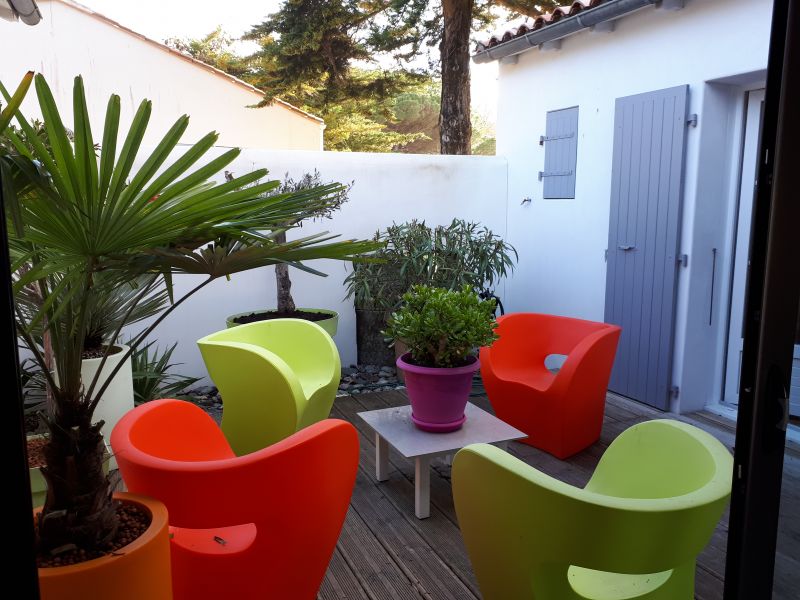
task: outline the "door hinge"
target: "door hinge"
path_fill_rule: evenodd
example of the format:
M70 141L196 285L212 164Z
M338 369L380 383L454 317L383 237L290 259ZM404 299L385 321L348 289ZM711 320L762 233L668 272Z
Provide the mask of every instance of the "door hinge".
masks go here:
M680 390L679 386L675 385L674 385L669 388L669 396L672 398L676 398L680 395Z
M676 260L677 264L684 267L688 267L689 258L688 260L688 254L680 254L677 258Z

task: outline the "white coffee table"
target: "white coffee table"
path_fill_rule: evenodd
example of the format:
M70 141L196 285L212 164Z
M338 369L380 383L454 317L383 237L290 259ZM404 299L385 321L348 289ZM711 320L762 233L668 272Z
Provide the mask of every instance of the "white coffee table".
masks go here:
M430 517L430 464L432 459L438 456L448 456L467 445L477 443L492 443L504 449L507 441L523 438L527 435L469 402L465 410L466 420L462 428L456 431L447 433L431 433L420 430L411 422L411 405L361 412L357 414L375 431L376 457L376 478L380 481L387 481L389 471L388 445L390 445L402 455L415 461L415 515L421 519Z

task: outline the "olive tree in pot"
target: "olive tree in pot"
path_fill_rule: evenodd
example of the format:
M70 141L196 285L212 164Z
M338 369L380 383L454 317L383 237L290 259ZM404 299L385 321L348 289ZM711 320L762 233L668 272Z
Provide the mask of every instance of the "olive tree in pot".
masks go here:
M470 392L473 374L481 367L476 354L481 346L490 346L498 338L494 331L497 323L494 317L495 300L479 298L467 284L458 291L426 286L414 286L402 298L402 306L391 316L385 334L394 341L404 340L409 350L396 360L397 367L405 373L405 381L412 408L412 420L419 429L435 432L447 432L459 429L466 419L464 411Z
M171 301L128 343L125 359L144 343L150 333L185 301L219 278L263 266L322 258L349 260L376 247L372 242L334 241L323 233L278 244L270 233L326 208L344 186L332 184L300 193L273 194L278 181L263 181L265 169L225 181L217 176L240 154L238 148L208 155L218 136L212 132L180 152L177 147L188 125L188 117L181 117L148 156L137 158L152 109L150 101L142 102L122 143L118 144L121 104L119 96L110 97L99 152L92 134L82 78L76 78L74 86L74 143L70 141L46 80L38 75L34 83L51 150L37 140L30 123L16 110L17 123L35 147L31 150L11 131L4 132L16 152L0 155L7 209L18 332L45 377L50 400L44 419L48 435L42 472L49 486L44 504L37 517L40 583L44 598L60 598L59 589L75 594L85 589L86 597L169 598L168 532L164 507L141 498L115 495L103 467L103 424L93 417L100 398L122 368L120 361L104 380L99 374L114 352L112 344L104 345L99 367L91 381L84 380L81 365L93 310L102 298L125 286L138 285L133 301L117 316L109 339L116 340L138 306L166 290ZM175 276L194 275L185 291L172 284ZM141 516L140 529L131 530L130 510ZM103 587L114 580L123 582L112 590Z
M322 274L303 265L286 263L275 264L275 277L277 289L277 308L257 311L250 311L229 316L226 321L228 327L259 321L280 318L298 318L315 322L334 338L338 327L338 312L323 308L297 308L291 292L292 284L288 267L293 266L317 274ZM301 194L324 185L320 173L316 170L305 174L297 181L288 175L274 193L281 194L291 193ZM348 198L349 187L339 187L337 192L332 194L330 203L315 213L303 218L307 219L323 218L330 219L332 215ZM287 243L286 230L291 227L302 226L302 222L292 222L286 224L286 229L277 230L274 234L275 243L283 244Z
M389 314L398 308L402 295L414 285L426 285L459 291L465 284L475 293L485 297L495 297L496 286L514 267L517 257L515 248L480 223L455 219L448 225L430 227L422 220L393 225L375 234L375 239L385 243L385 247L375 253L376 261L357 264L345 280L348 296L354 299L357 327L358 361L363 364L392 364L401 353L402 341L394 343L397 353L390 351L379 332L385 327Z

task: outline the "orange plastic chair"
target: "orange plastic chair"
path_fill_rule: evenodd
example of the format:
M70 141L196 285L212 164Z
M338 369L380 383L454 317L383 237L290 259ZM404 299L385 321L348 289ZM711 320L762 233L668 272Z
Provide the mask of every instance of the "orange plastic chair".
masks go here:
M318 422L271 446L237 458L214 421L196 405L177 400L159 400L144 404L127 413L114 429L111 437L120 471L129 490L161 500L167 506L172 535L171 550L174 600L267 599L313 600L317 595L342 527L354 485L358 461L358 438L354 426L343 421L330 419Z
M618 326L566 317L529 313L516 313L500 317L496 331L500 338L493 345L480 351L481 374L488 397L497 416L530 436L519 441L544 450L563 460L599 440L602 426L607 388L621 330ZM555 375L545 365L545 359L552 354L568 356L560 369Z

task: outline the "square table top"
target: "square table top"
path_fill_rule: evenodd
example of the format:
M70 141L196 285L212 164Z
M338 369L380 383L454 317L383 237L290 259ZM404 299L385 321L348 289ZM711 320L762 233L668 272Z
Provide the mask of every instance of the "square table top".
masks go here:
M412 458L420 456L451 453L473 443L494 443L524 438L528 435L471 403L467 403L465 410L466 420L461 428L453 432L441 433L428 432L418 429L411 420L411 406L407 405L357 413L371 428L406 458Z

